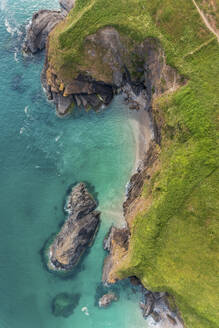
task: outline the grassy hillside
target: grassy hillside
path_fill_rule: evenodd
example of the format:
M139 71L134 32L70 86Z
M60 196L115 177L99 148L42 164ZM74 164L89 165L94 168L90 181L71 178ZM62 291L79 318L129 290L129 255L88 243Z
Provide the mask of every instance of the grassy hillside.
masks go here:
M154 290L164 290L174 294L187 328L214 328L219 327L218 297L219 293L218 266L218 220L219 179L218 172L217 123L219 104L219 46L215 37L208 31L191 0L77 0L75 9L71 12L68 18L55 29L50 37L49 58L58 75L67 80L87 64L86 55L83 50L83 41L86 36L107 25L113 25L124 35L138 43L150 35L156 37L161 41L167 57L167 62L188 78L188 84L172 95L164 95L153 104L157 115L163 119L161 152L159 169L149 182L145 182L143 198L153 197L150 210L138 214L133 225L128 258L123 262L118 274L121 278L132 274L138 276L146 286Z

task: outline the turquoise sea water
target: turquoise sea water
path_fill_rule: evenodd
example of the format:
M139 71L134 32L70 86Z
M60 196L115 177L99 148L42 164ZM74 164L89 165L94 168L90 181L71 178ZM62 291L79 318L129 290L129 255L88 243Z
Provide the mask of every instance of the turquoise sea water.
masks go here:
M135 151L135 144L128 111L120 98L115 99L109 108L97 114L93 112L86 113L81 110L71 117L62 120L56 117L53 106L47 101L40 85L40 74L43 63L43 53L31 58L25 58L20 54L21 34L24 25L31 17L33 12L41 8L58 8L58 1L46 0L0 0L0 157L0 298L0 328L118 328L129 328L146 327L146 322L142 317L138 304L141 293L134 293L126 281L119 286L120 300L107 309L99 309L96 304L97 296L101 296L101 270L105 254L102 247L103 238L112 223L121 224L121 207L125 191L125 186L130 177L134 163ZM67 189L78 181L84 181L89 183L97 194L102 221L100 230L93 246L84 258L78 271L71 279L64 280L46 271L41 260L40 251L45 241L53 232L57 232L64 218L63 207ZM79 303L73 315L67 318L55 318L51 311L51 301L60 292L78 293L81 295ZM83 307L87 308L85 312L81 311Z

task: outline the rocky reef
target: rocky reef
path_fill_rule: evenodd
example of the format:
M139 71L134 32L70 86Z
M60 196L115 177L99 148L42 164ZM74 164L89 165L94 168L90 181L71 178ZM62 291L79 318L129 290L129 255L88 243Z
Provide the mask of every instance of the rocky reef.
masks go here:
M80 295L78 294L61 293L57 295L56 295L52 301L52 312L54 316L68 317L73 314L74 310L77 306L79 302L80 298Z
M97 206L96 202L88 191L84 183L78 183L72 190L67 203L68 217L49 249L49 264L48 262L49 269L68 271L72 269L79 261L82 255L88 247L90 247L94 239L100 223L100 212L95 210Z

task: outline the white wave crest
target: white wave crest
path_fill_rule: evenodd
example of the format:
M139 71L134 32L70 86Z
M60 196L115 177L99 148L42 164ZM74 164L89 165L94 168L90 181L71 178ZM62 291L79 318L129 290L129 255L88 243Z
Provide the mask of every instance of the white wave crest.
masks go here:
M23 126L20 130L20 134L24 134L23 133L25 129Z
M15 52L14 55L14 59L16 62L20 62L19 61L17 57L17 52Z
M25 114L29 113L28 112L28 107L27 105L24 109Z
M82 307L81 311L84 312L85 315L89 316L90 315L88 311L88 308L86 307Z
M15 36L13 35L17 32L18 34L19 30L15 27L12 27L6 17L5 21L5 25L7 32L13 36Z
M55 139L56 143L61 137L61 135L60 135L56 137Z

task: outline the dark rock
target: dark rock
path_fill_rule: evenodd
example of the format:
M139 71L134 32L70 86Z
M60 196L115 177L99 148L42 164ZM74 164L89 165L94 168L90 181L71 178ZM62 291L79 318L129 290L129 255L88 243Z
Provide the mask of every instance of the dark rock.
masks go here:
M158 153L156 151L156 145L155 143L151 143L148 151L145 158L142 162L136 173L132 176L128 185L126 194L127 198L123 204L124 215L127 215L134 200L141 195L142 190L145 178L146 178L148 173L147 172L149 167L151 167L157 158L158 157Z
M69 271L78 263L82 255L85 251L91 245L100 224L100 212L96 211L97 203L88 192L84 183L80 183L75 187L73 188L67 204L67 208L69 215L62 228L49 249L49 265L48 263L49 269Z
M157 323L161 321L161 318L158 312L154 311L151 313L151 316L156 323L157 321Z
M143 311L143 315L146 319L153 311L155 303L155 300L153 294L154 293L148 292L146 297L145 298L145 302L143 305L141 302L141 307Z
M111 292L108 293L102 296L99 300L99 307L102 308L102 307L105 308L109 306L113 301L117 301L118 299L118 298L115 293Z
M167 312L167 317L169 321L172 325L176 325L177 323L177 322L174 317L173 317L168 313Z
M52 312L54 316L57 316L68 317L73 314L74 310L77 306L79 302L80 296L79 294L72 294L64 293L60 293L53 299L52 304Z
M48 35L51 31L63 18L62 14L58 11L45 10L41 10L39 11L33 15L32 20L30 24L27 28L27 32L25 41L23 47L24 51L27 52L35 53L39 51L44 49L45 47Z
M130 281L133 286L140 286L141 284L141 282L137 277L133 276L131 278L130 276Z
M103 103L100 98L97 98L99 97L95 94L90 94L92 95L83 95L83 97L85 97L88 103L91 107L91 108L96 109L100 108Z
M69 112L71 108L74 104L73 97L72 95L65 97L61 94L57 93L52 93L52 99L49 100L52 100L56 105L56 111L59 116L64 116L69 113Z
M104 240L104 249L108 251L109 255L105 258L104 263L102 276L102 280L104 283L108 281L109 275L109 271L110 273L113 263L112 244L112 242L116 242L119 246L127 250L128 246L129 234L129 229L127 228L119 229L113 226L112 226L110 230Z
M59 2L61 9L63 15L67 15L70 10L75 6L75 0L59 0Z

